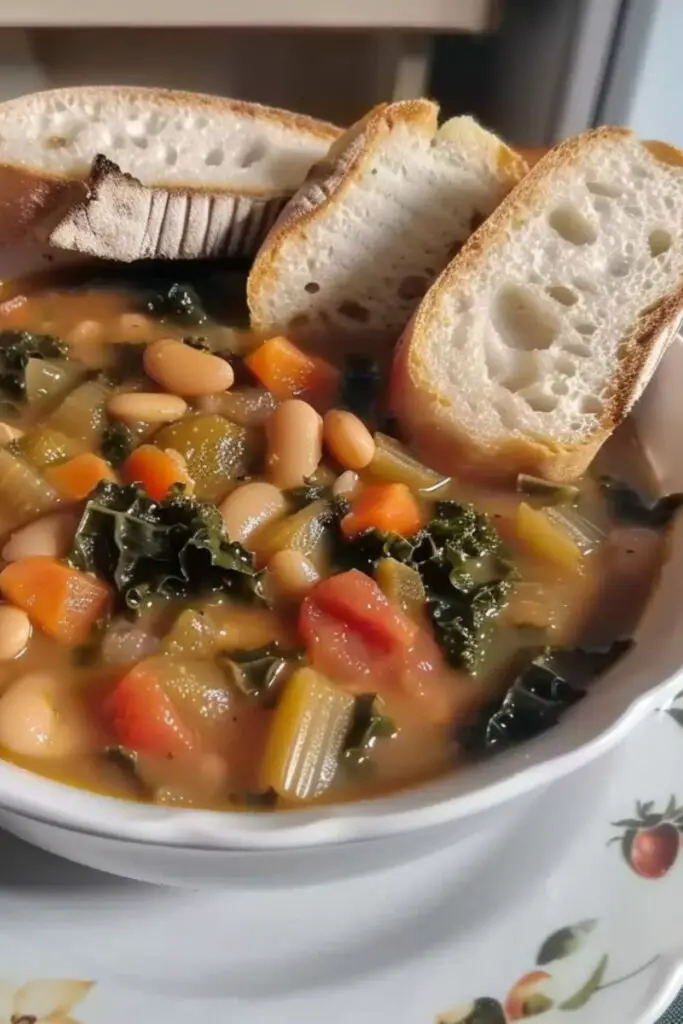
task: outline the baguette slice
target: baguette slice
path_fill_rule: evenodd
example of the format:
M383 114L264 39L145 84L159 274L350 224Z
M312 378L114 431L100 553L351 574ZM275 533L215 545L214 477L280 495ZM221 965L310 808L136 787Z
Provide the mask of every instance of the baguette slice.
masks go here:
M61 89L25 96L0 105L0 240L10 242L41 225L55 247L123 261L141 258L192 258L253 253L282 207L302 181L311 165L323 156L341 132L333 126L311 118L250 103L184 92L111 86Z
M563 143L547 154L462 249L424 298L396 353L392 379L392 407L412 442L440 469L509 479L524 471L562 482L580 475L641 394L676 331L683 312L683 153L664 144L638 141L628 130L601 127Z
M301 338L359 337L365 341L395 341L427 288L479 222L486 218L526 171L526 165L514 152L468 117L455 118L437 128L438 106L426 99L379 105L349 130L332 147L325 161L317 165L284 211L256 257L248 282L248 297L253 327L262 334L283 333Z

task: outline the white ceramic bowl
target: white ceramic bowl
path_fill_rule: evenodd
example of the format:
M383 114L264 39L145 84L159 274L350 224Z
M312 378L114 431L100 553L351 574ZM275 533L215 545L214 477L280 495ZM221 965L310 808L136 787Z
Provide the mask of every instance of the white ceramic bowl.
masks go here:
M615 746L680 684L683 650L680 604L683 597L683 516L674 527L670 558L636 635L637 645L553 730L513 751L396 795L356 803L277 814L223 813L135 804L71 788L0 761L0 825L40 847L95 868L155 882L195 886L232 880L275 883L367 871L426 853L474 828L484 813L518 813L517 798L529 796ZM678 338L669 349L651 385L635 412L641 436L664 490L683 490L683 404L679 395L683 384L683 342Z

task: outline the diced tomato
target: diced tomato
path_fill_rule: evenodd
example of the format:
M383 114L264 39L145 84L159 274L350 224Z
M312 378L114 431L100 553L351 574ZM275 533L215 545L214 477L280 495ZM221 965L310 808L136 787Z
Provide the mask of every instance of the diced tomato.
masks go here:
M452 716L454 696L440 650L430 633L413 622L407 626L401 621L407 618L384 598L380 603L373 591L378 586L369 578L354 570L331 578L318 585L302 603L299 625L312 665L327 676L353 692L376 692L386 699L390 709L393 699L405 717L433 722L448 722ZM342 581L337 586L329 588L336 581Z
M398 609L391 604L375 581L363 573L355 569L328 578L317 585L306 599L345 624L369 642L389 650L399 645L405 646L411 643L418 630L418 626Z
M386 660L386 655L376 648L371 648L360 634L352 630L342 621L307 599L303 602L299 620L300 631L306 643L310 662L324 675L359 692L365 691L372 688L372 680Z
M172 702L165 692L153 665L141 662L120 680L107 699L105 711L120 744L140 753L165 757L193 753L198 747L197 737L181 720Z

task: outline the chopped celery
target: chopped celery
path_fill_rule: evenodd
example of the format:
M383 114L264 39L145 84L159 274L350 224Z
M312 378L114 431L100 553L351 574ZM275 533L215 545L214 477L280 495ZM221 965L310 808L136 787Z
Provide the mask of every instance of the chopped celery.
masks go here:
M101 382L96 380L90 380L76 387L50 415L45 422L52 428L70 437L81 441L86 448L91 449L97 448L106 422L105 403L111 391Z
M373 459L363 474L375 481L404 483L413 491L431 492L445 486L451 479L420 463L399 441L378 431L374 436L376 447Z
M286 685L274 715L264 756L261 779L264 788L273 788L280 796L293 801L308 801L320 796L332 785L354 714L355 698L332 684L322 675L310 668L302 668L295 672Z
M258 427L263 425L277 405L277 401L271 393L264 388L251 387L230 390L221 394L212 395L200 401L201 411L219 414L239 425L245 427Z
M25 434L22 438L17 441L17 448L22 457L33 466L39 469L64 460L80 452L82 448L79 442L50 427L37 426Z
M328 531L329 515L329 503L322 499L313 502L290 516L278 520L271 526L267 526L255 537L250 539L250 545L261 560L267 561L280 550L287 548L297 550L308 557L321 554Z
M220 652L255 649L274 643L282 644L285 649L293 647L296 642L277 615L266 608L254 608L227 603L208 605L200 609L189 608L182 611L165 637L162 644L162 652L169 655L211 658Z
M389 557L383 559L379 562L375 571L375 578L387 598L395 604L409 617L415 621L421 621L426 611L426 595L421 576L417 570L406 564Z
M252 454L249 431L221 416L200 414L187 417L163 428L154 436L154 443L158 448L176 450L185 460L189 473L195 484L195 492L198 500L214 502L221 500L229 491L237 478L246 474L252 459Z
M516 535L532 555L558 569L575 572L582 569L584 555L565 525L565 520L556 521L550 515L555 509L544 511L535 509L523 502L518 505L516 521Z
M28 360L25 372L26 394L28 402L33 406L43 402L55 401L73 388L84 375L84 367L79 363L65 359L57 360L38 359L34 358Z
M218 631L210 615L200 610L188 608L181 612L163 641L162 646L162 653L172 656L189 656L195 658L212 658L218 649Z
M243 604L231 604L227 602L204 607L205 613L209 616L217 631L217 646L219 651L249 650L273 643L281 644L284 649L294 649L297 645L297 636L295 627L290 627L280 616L266 608L250 607Z
M580 494L580 488L567 484L559 484L531 475L522 473L517 476L517 491L546 505L574 504L578 499Z
M54 491L34 468L6 449L0 449L0 533L5 533L20 526L41 515L53 510L59 503L58 497Z

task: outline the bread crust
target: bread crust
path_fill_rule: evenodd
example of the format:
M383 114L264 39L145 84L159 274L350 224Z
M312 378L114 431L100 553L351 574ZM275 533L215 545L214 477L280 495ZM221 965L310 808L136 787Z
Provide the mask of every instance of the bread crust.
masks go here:
M0 117L11 116L15 108L19 110L28 101L78 95L85 100L105 100L117 97L142 102L149 101L177 109L192 108L218 113L230 112L241 118L269 122L332 144L344 131L336 125L309 116L250 102L186 91L155 88L110 85L112 86L85 86L41 91L12 99L0 104ZM74 180L70 175L44 171L40 166L31 166L0 160L0 167L10 167L31 172L38 177L56 180Z
M633 138L633 133L624 128L600 127L565 141L548 152L471 237L427 293L399 343L393 367L391 389L391 407L412 443L438 468L446 472L459 471L489 479L509 481L522 471L562 483L580 477L616 426L626 417L646 386L677 329L683 314L683 285L641 315L621 344L624 352L613 388L596 430L578 443L561 443L545 436L532 437L519 432L485 446L455 425L448 405L423 374L420 363L420 342L428 333L431 319L437 315L441 292L461 285L476 276L479 257L505 237L512 225L527 218L528 211L543 202L545 180L555 169L570 164L587 149L608 139ZM683 152L664 144L642 143L654 157L664 163L683 166Z
M286 197L254 198L236 193L190 188L162 188L143 185L136 177L125 173L113 162L99 154L94 162L85 197L71 206L49 233L48 243L55 248L123 262L145 259L192 259L252 255L286 202Z
M307 226L313 221L323 217L328 206L342 198L361 175L363 167L369 159L375 144L400 121L416 126L431 136L436 128L438 107L428 99L402 101L394 104L382 103L372 108L366 116L352 126L332 144L326 158L313 165L301 187L283 210L256 256L249 275L247 285L247 298L253 330L266 334L275 326L263 320L260 314L260 296L277 283L278 263L283 245L292 238L298 238L305 242Z
M291 193L260 187L205 187L193 184L168 186L145 185L102 156L97 156L84 179L0 159L0 244L12 243L33 232L62 249L125 262L140 258L198 258L231 255L253 255ZM334 125L307 116L248 102L181 91L117 86L94 86L51 90L14 99L0 105L0 118L18 115L27 101L76 96L86 102L106 102L117 98L183 109L205 110L209 114L229 111L242 119L271 122L330 145L342 132Z
M261 314L261 297L277 283L279 262L283 245L297 238L305 246L308 226L313 222L323 218L331 205L338 203L363 175L376 150L399 123L411 126L431 138L437 133L439 106L428 98L378 104L362 119L345 132L331 147L327 157L312 167L304 183L284 209L256 257L247 282L247 296L253 328L259 333L267 333L285 326L266 322ZM505 153L505 165L512 184L520 179L526 171L525 161L501 142L501 153Z

